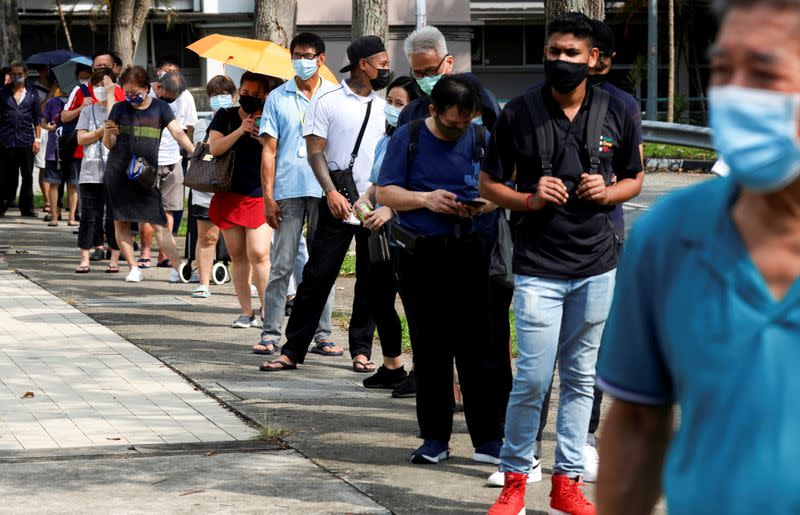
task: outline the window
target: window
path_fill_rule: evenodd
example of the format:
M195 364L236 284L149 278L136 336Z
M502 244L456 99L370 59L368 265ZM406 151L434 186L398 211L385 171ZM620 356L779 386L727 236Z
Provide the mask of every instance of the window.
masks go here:
M482 64L486 66L519 66L524 64L523 54L524 56L523 30L523 26L506 26L498 25L496 26L486 26L483 28L484 40L484 50L485 54Z

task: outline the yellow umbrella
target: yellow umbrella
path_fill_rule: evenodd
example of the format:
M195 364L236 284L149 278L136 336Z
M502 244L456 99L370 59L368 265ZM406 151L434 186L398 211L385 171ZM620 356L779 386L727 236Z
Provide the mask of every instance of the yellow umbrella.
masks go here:
M215 34L211 34L186 47L202 57L228 63L243 69L288 80L295 76L295 72L291 62L291 57L288 49L270 41L266 41ZM323 65L320 69L320 76L335 84L339 82L327 66Z

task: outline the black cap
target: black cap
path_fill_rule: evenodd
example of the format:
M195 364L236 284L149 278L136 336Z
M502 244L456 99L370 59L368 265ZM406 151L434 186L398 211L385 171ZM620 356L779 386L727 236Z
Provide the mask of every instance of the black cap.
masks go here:
M376 54L386 51L383 43L379 37L375 36L364 36L352 42L347 49L347 56L350 63L339 71L342 72L348 72L354 68L360 59L369 57Z
M594 46L598 48L603 53L610 57L615 51L615 38L612 30L605 22L597 20L591 20L593 30Z

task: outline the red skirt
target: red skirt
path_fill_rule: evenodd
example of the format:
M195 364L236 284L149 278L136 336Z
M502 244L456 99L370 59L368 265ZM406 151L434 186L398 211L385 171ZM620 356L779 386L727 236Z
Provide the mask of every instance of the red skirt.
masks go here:
M223 231L237 226L255 229L266 223L264 202L262 197L252 197L230 192L218 192L213 195L208 212L210 220Z

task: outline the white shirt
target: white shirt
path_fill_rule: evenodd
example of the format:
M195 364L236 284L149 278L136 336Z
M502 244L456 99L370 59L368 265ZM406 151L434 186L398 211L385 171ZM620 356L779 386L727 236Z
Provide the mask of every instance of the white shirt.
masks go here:
M182 129L186 130L188 126L195 126L198 120L195 101L193 96L188 90L184 90L184 92L173 102L170 105L175 117ZM179 145L166 128L163 131L159 149L158 166L164 166L179 163L182 159ZM152 88L149 95L155 97Z
M303 135L312 135L327 139L327 143L324 152L330 170L343 170L348 167L357 138L367 110L367 103L372 101L370 116L353 169L353 174L359 194L363 195L370 186L369 180L377 144L385 132L385 117L384 112L385 100L373 92L367 97L360 96L353 92L343 80L338 88L313 98L307 112Z

